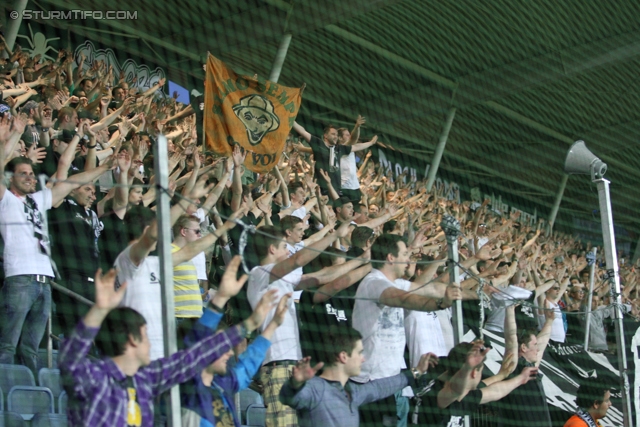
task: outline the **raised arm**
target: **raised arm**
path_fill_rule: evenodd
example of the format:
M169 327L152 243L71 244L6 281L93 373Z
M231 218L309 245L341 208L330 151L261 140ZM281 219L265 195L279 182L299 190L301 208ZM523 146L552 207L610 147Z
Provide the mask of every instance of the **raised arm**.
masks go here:
M452 403L465 395L471 389L473 382L472 371L476 375L480 375L479 371L474 372L484 361L486 355L491 349L485 348L482 340L478 340L473 343L473 347L468 352L466 361L462 368L455 373L446 381L444 386L439 392L437 396L437 403L439 408L446 408Z
M313 302L317 304L323 303L338 293L361 280L369 273L371 272L372 268L371 264L366 264L322 286L314 291Z
M356 152L364 150L369 148L377 143L377 136L376 134L369 142L363 143L357 143L352 146L352 152Z
M311 134L308 132L300 125L296 122L294 122L293 129L302 137L308 142L310 142L311 138Z
M359 115L353 128L351 132L351 134L350 139L348 144L351 145L356 144L360 136L360 129L363 124L367 122L366 121L365 117Z
M518 387L526 383L535 377L538 371L538 367L528 367L523 369L519 375L507 380L495 382L487 387L480 389L482 397L480 404L483 404L499 400L506 396Z
M242 153L239 146L240 145L235 145L233 151L232 157L234 164L233 178L232 185L232 193L231 208L233 211L238 210L242 201L242 182L243 166L247 153L248 152Z
M339 238L345 237L348 232L349 223L344 223L334 232L325 237L314 244L299 251L295 254L287 259L275 265L272 270L269 279L270 283L290 273L290 272L307 264L317 257L323 251L335 241Z

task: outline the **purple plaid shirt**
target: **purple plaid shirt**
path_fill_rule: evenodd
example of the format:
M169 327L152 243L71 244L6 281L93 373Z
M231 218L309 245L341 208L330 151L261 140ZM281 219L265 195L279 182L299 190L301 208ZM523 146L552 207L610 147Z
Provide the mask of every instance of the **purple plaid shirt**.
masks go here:
M98 332L99 328L89 328L81 321L69 338L62 344L59 355L59 367L66 382L66 390L69 396L68 410L69 426L85 426L98 427L103 426L126 427L128 398L127 389L127 378L110 358L94 363L86 358L92 342ZM160 359L141 369L133 376L133 380L142 417L142 426L153 426L153 399L173 386L189 380L242 340L242 326L238 325L230 328L223 332L208 337L186 350L178 352L167 358Z

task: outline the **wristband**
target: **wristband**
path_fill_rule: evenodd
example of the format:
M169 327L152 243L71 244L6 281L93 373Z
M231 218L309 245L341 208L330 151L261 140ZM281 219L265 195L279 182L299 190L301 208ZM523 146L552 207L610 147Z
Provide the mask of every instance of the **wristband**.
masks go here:
M224 314L224 309L216 305L212 302L210 300L209 306L210 304L211 309L217 313L222 314Z
M43 128L45 127L41 128L41 131L44 132L48 132L49 130L49 128Z
M444 300L445 299L441 298L436 301L436 305L439 310L441 310L445 309L442 305L442 304Z
M87 145L86 147L87 149L91 149L96 148L97 144L95 144L91 146Z

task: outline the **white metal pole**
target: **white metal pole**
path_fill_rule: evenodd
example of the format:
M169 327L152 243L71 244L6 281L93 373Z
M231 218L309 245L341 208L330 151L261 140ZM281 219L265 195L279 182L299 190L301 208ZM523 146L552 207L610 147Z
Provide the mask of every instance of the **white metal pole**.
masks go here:
M428 173L428 179L426 185L427 194L429 193L435 181L440 162L445 148L456 112L456 107L451 107L448 112L447 117L437 144L431 163Z
M631 417L631 411L629 395L629 391L630 387L627 375L627 364L625 342L623 326L623 314L621 308L621 300L619 274L614 231L610 200L609 181L603 178L592 180L597 184L603 236L604 248L607 272L611 285L611 300L614 305L615 332L616 336L618 367L620 376L624 422L624 427L630 427Z
M29 0L16 0L15 5L13 9L10 13L10 19L7 25L6 32L4 36L6 43L10 50L14 50L13 49L22 20L23 13L27 6Z
M556 219L566 186L568 180L569 174L564 174L561 181L560 186L556 195L556 198L550 214L548 222L549 226L548 230L550 234L551 233Z
M284 34L282 37L281 42L274 61L271 71L270 75L269 80L273 82L277 82L279 78L288 50L292 38L292 34Z
M456 218L448 214L443 216L441 224L442 229L445 233L448 248L449 274L449 279L450 283L459 286L460 278L458 263L459 259L458 252L458 238L461 233L461 228L460 224ZM455 300L452 306L452 318L454 337L454 346L460 343L464 334L463 325L462 304L461 300ZM464 417L464 427L470 427L470 418L468 415Z
M445 231L448 248L449 268L448 266L450 283L455 284L459 286L460 278L458 263L459 259L458 252L458 238L461 232L460 224L457 219L450 215L444 215L441 223L441 227ZM464 334L463 327L462 309L461 300L456 300L452 307L453 312L452 317L454 336L454 345L460 343Z
M155 169L157 188L157 197L158 253L159 257L161 286L164 348L164 356L168 357L177 351L175 318L173 276L173 268L171 252L170 203L170 197L167 191L169 186L168 155L167 138L163 135L158 135L155 155ZM170 389L168 400L168 426L177 427L181 426L181 413L179 391L179 386Z
M592 252L593 256L593 260L590 269L589 286L588 301L586 309L586 320L585 333L584 348L586 352L588 348L590 329L590 323L592 307L593 292L594 288L595 272L597 252L597 247L594 247Z

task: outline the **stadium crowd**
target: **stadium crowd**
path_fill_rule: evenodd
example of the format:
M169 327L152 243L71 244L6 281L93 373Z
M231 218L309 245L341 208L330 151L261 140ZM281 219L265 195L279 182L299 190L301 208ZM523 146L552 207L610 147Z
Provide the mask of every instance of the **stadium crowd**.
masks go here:
M475 414L482 405L495 401L500 425L552 426L538 366L549 343L584 343L591 244L496 210L488 200L450 201L436 185L427 193L425 181L385 170L372 156L378 137L363 137L367 120L359 115L351 129L326 125L322 135L313 135L295 122L279 164L269 174L254 175L243 167L246 154L237 146L229 158L209 152L198 135L194 108L162 94L164 79L144 92L104 63L61 50L54 62L16 50L0 61L0 173L0 230L3 245L0 299L0 364L23 364L37 375L38 357L51 312L59 365L70 400L68 414L71 425L151 425L163 416L159 395L180 383L184 425L240 426L233 396L249 386L263 394L267 426L460 425L462 416ZM172 258L174 269L175 315L182 350L164 359L163 320L155 202L161 190L171 194ZM610 288L598 250L588 350L611 354L615 349ZM488 377L482 367L489 348L482 340L454 345L451 305L462 299L465 331L485 329L504 337L506 350L500 371ZM583 384L573 425L595 425L609 407L609 384ZM449 214L460 222L459 248L460 286L449 284L448 245L440 222ZM637 264L620 262L624 313L639 316ZM170 188L155 187L154 154L161 133L168 139ZM54 286L53 282L94 303L92 307Z

